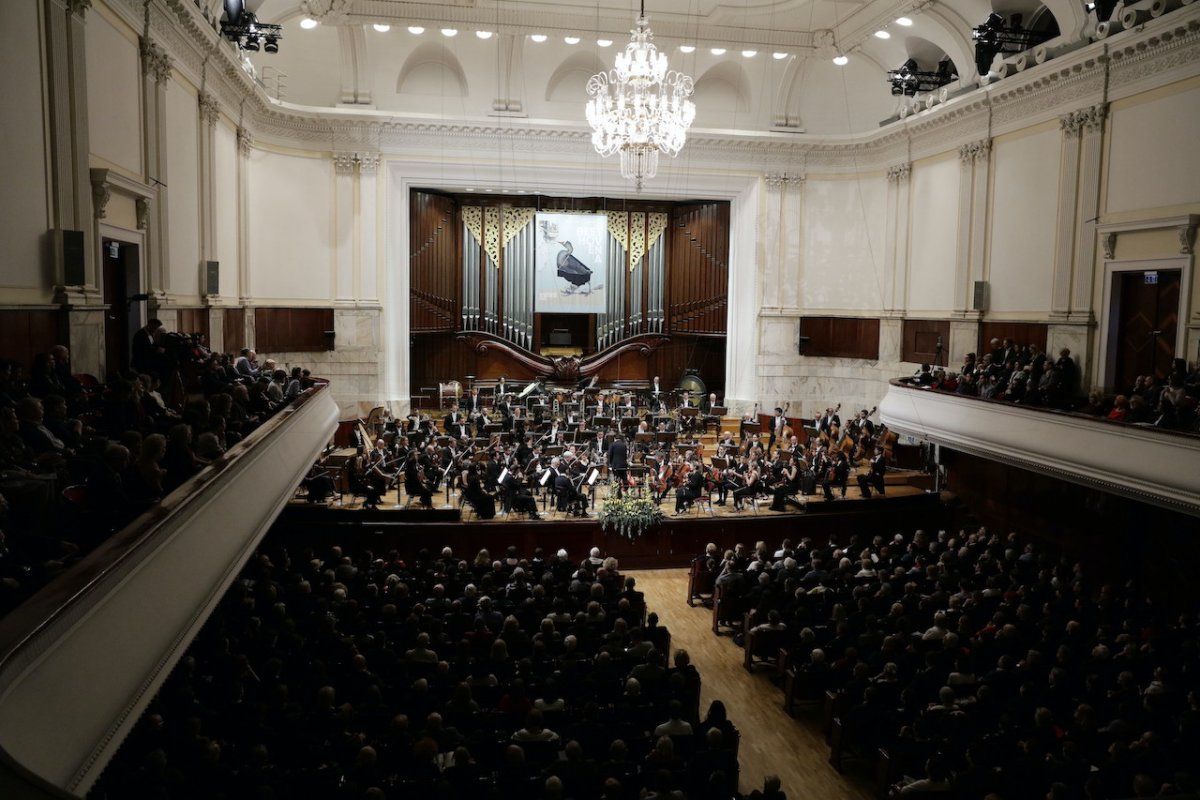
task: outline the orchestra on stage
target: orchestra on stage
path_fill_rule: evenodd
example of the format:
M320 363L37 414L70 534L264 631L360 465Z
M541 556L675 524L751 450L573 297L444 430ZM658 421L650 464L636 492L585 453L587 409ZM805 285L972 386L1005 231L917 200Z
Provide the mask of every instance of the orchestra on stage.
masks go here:
M871 419L874 410L861 410L843 425L840 405L826 409L807 431L794 431L785 407L775 409L768 425L760 424L757 412L743 416L736 432L721 429L727 410L714 392L695 397L690 389L662 390L656 377L647 389L600 388L592 378L568 389L536 381L521 386L503 379L449 398L439 417L417 410L404 419L385 419L373 431L360 424L350 429L351 454L334 474L327 463L316 466L308 482L340 483L345 492L363 498L362 508L375 509L393 489L407 506L433 507L435 497L444 492L447 506L454 495L480 519L492 519L498 512L540 519L539 507L575 517L587 518L598 497L632 494L662 503L673 498L675 515L682 515L698 503L758 511L760 500L775 512L803 511L810 495L822 494L827 501L845 497L853 476L863 497L884 493L893 435Z

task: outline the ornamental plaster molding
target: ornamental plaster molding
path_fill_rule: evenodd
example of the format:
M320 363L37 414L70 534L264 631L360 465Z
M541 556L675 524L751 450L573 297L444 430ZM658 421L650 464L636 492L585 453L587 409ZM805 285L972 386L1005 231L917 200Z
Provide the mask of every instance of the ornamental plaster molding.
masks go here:
M911 163L901 163L888 168L887 175L887 180L892 183L908 182L911 174Z
M214 95L204 90L198 96L199 114L202 122L206 125L211 126L215 125L219 118L220 112L219 103Z

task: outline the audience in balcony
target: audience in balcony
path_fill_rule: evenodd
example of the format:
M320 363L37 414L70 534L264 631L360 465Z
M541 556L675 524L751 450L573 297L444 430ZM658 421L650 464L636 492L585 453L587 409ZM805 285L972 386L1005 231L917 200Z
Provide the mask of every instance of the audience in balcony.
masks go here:
M1195 613L1166 611L1147 598L1133 583L1101 584L1080 565L1039 545L980 531L850 539L844 546L803 541L772 554L761 542L752 554L742 547L728 553L722 565L721 603L741 601L755 620L778 620L788 665L811 701L832 690L840 732L833 762L854 756L873 762L884 749L895 773L918 777L901 795L953 791L960 797L1047 798L1124 798L1196 791L1200 781L1194 757L1200 750L1200 630Z
M197 338L166 332L154 319L136 336L136 363L149 371L110 374L108 385L93 387L93 379L71 375L70 350L60 345L34 357L27 381L15 361L0 361L0 561L0 615L7 612L63 567L63 560L73 559L179 486L312 383L306 371L276 372L274 377L240 376L228 356L210 353Z
M916 385L967 396L1080 412L1114 421L1196 432L1200 430L1200 416L1196 413L1200 400L1200 364L1189 365L1182 359L1175 359L1166 380L1160 380L1153 375L1138 377L1133 385L1110 397L1095 389L1085 399L1080 396L1078 368L1068 348L1062 348L1053 361L1035 345L1018 346L1010 339L992 339L990 351L979 357L974 353L967 353L958 372L924 365L910 381Z
M684 652L676 652L672 669L666 666L669 633L645 615L645 605L633 581L622 576L615 560L594 552L578 563L537 550L524 558L512 547L499 559L482 550L473 560L423 551L410 561L357 548L296 552L270 545L256 556L219 606L92 792L92 798L294 797L351 798L694 798L725 800L737 796L739 734L717 702L699 719L699 677ZM769 781L759 796L782 798L777 781Z

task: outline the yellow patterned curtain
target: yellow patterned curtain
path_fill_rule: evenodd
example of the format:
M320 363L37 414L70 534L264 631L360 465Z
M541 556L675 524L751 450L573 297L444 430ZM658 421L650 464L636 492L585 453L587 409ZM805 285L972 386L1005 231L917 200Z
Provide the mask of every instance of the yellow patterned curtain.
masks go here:
M653 247L665 230L668 220L668 214L661 212L653 212L648 215L648 232L646 244L646 249Z
M492 262L492 266L498 269L500 262L501 216L500 209L496 207L484 207L483 212L483 238L482 242L485 250Z
M503 243L506 247L515 236L534 220L535 209L526 207L522 208L512 207L504 207L504 230Z
M604 212L607 218L608 229L611 236L615 239L628 251L629 245L628 229L629 223L629 216L627 212L612 211Z
M629 243L628 249L630 254L630 270L640 263L645 253L647 246L645 225L646 217L645 212L630 212L630 220Z
M481 242L483 238L482 229L482 208L478 206L463 206L461 210L462 212L462 218L468 229L475 238L477 242Z

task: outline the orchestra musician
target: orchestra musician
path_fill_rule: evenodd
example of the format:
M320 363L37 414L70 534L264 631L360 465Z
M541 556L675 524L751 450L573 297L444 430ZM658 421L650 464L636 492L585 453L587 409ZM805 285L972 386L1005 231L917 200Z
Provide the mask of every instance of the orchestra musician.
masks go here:
M881 495L885 494L886 457L881 448L870 461L867 474L860 474L857 479L863 498L870 498L872 487Z
M737 481L740 485L733 489L734 510L738 511L742 510L742 506L747 498L753 498L760 489L760 472L756 461L746 457L739 465L738 474L742 477Z
M774 446L775 442L784 438L784 429L787 425L787 421L784 407L775 407L771 425L771 431L767 447L769 449Z
M404 467L405 481L405 492L411 497L419 498L421 505L426 508L432 508L432 494L436 489L436 483L431 486L425 471L425 467L415 453L410 453Z
M779 476L772 490L773 501L770 507L772 511L786 512L791 504L802 509L801 503L794 498L801 487L800 459L793 457L785 464L781 465Z
M471 504L479 518L486 520L494 518L495 514L495 500L483 487L476 465L472 465L462 472L460 478L463 485L463 497L465 501Z
M706 415L711 415L713 408L718 406L717 397L717 393L711 393L701 401L700 408L701 412Z
M675 514L679 515L685 512L703 492L705 480L703 471L694 464L691 464L683 484L676 489L676 503Z
M455 403L451 406L451 410L444 419L444 428L446 435L456 438L469 436L468 421L465 415L461 412L457 403Z
M586 495L580 492L569 474L562 471L562 461L557 457L551 460L549 484L553 486L557 500L557 510L565 512L569 512L575 516L584 517L588 516L586 510Z
M835 408L826 408L824 413L817 421L817 429L819 433L824 434L828 437L834 435L841 426L841 420L837 413L840 408L840 404Z
M851 467L847 455L843 452L839 451L833 461L832 465L826 468L822 485L824 496L827 501L833 501L835 498L832 490L835 486L840 488L840 496L844 499L846 495L848 481Z
M537 511L537 505L536 500L531 493L527 491L522 480L510 470L504 477L500 485L503 490L503 498L508 508L519 513L527 513L530 519L536 520L541 518Z

